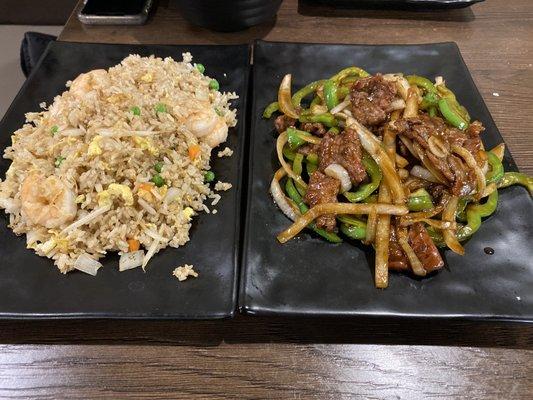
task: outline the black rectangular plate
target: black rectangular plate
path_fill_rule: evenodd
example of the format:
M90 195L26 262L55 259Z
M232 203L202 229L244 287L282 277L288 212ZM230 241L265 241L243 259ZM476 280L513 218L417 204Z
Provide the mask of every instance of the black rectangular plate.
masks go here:
M223 193L215 215L202 213L194 219L190 242L178 249L167 248L159 252L151 261L145 274L140 268L123 272L118 272L118 255L107 256L96 278L76 271L62 276L49 259L39 257L33 251L25 249L25 238L15 236L7 227L7 219L4 213L0 216L0 318L157 318L198 319L231 317L236 307L237 295L237 274L239 246L241 183L245 130L245 116L249 69L249 46L174 46L85 44L56 42L50 45L39 65L26 82L0 124L0 146L2 150L11 143L11 133L23 125L25 112L39 111L39 103L44 101L50 104L54 96L64 91L66 82L91 69L112 67L131 53L145 56L171 57L181 62L183 52L190 51L195 61L206 65L206 74L219 80L222 91L236 92L241 97L232 103L238 110L239 125L231 130L226 145L235 150L231 158L216 157L217 148L213 151L212 166L217 178L233 183L233 189ZM180 282L171 275L173 268L184 263L194 264L200 278ZM4 177L10 161L2 159L0 163L0 176Z
M251 124L248 197L239 306L243 311L252 314L361 316L454 317L475 319L533 320L533 235L531 227L533 203L524 187L513 187L500 191L500 200L497 212L483 223L481 228L465 246L466 254L461 257L449 251L445 252L446 268L431 277L419 280L392 272L387 290L375 289L373 283L373 250L349 241L334 246L306 231L284 245L278 243L275 237L291 223L278 209L269 194L269 185L278 163L275 153L275 136L272 120L264 120L261 116L264 107L277 97L277 89L284 74L292 72L294 89L312 81L330 76L345 66L358 65L371 73L400 72L431 77L442 75L474 118L481 120L486 128L483 139L487 149L503 141L481 97L455 43L416 45L325 45L258 42L254 49L253 98ZM507 170L517 169L508 152L503 163ZM483 249L490 246L494 249L494 255L486 255Z
M445 9L465 8L485 0L304 0L305 2L318 4L341 8L365 8L388 9L392 7L399 9L414 9L418 10Z

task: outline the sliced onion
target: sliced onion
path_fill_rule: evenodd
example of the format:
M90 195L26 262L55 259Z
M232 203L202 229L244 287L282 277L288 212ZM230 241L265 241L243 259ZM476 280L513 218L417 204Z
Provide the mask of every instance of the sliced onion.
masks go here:
M377 163L382 171L385 180L392 195L393 202L396 204L403 204L405 201L405 194L401 185L400 179L396 171L393 160L392 161L378 139L366 128L354 119L352 118L347 118L347 123L350 128L354 128L358 134L363 147Z
M500 143L500 144L491 149L490 152L491 152L497 156L500 161L502 161L504 156L505 150L505 145L504 143Z
M310 107L310 109L312 114L315 115L326 113L328 110L326 106L317 104L315 104Z
M441 139L437 137L432 135L428 140L428 145L431 152L436 156L440 158L443 158L449 155L449 151L445 144L443 143Z
M283 178L286 174L285 170L281 167L275 174L272 180L270 187L270 191L276 204L280 209L287 217L293 221L295 221L297 217L297 214L295 210L290 204L287 198L283 192L279 183L279 180Z
M181 190L177 188L173 187L172 187L170 188L169 188L165 196L164 201L166 203L170 203L179 198L181 193Z
M406 105L405 101L401 98L396 98L390 105L391 112L392 111L405 109Z
M161 242L167 242L170 241L166 238L158 234L157 232L150 229L148 229L143 232L148 236L155 240L157 240Z
M446 84L445 83L445 82L442 76L439 76L435 77L435 86L442 85Z
M326 175L327 175L340 181L341 188L340 193L343 193L350 190L352 186L351 180L349 175L346 169L338 164L334 163L326 167L324 171Z
M452 151L462 157L466 163L474 172L476 177L477 187L476 195L476 199L479 200L485 191L486 187L486 179L481 169L478 165L475 159L471 153L466 149L457 145L452 145Z
M333 108L330 111L333 115L342 111L350 105L350 96L346 96L346 97L343 101Z
M144 210L153 215L157 215L157 211L147 202L144 200L140 198L137 199L138 203Z
M443 237L446 244L451 250L460 255L464 255L465 251L463 247L459 242L455 234L455 229L443 229ZM448 201L443 211L442 216L443 221L455 222L455 215L457 210L458 202L458 196L452 196Z
M102 267L102 264L88 255L87 253L82 253L77 259L74 264L74 268L81 271L96 277L98 269Z
M415 275L422 276L426 276L426 271L423 267L423 265L410 245L409 246L408 239L407 230L404 228L400 228L397 230L398 236L398 241L409 261L409 263Z
M278 235L277 238L280 243L284 243L291 239L301 231L316 218L325 214L356 214L358 215L376 213L377 214L407 215L409 211L405 205L399 205L379 203L323 203L313 207L307 212L298 217L296 221L287 229Z
M282 80L278 92L278 102L281 113L282 112L289 117L297 119L300 116L294 107L292 102L291 89L291 74L286 74Z
M306 189L307 185L301 177L295 174L291 167L285 160L283 156L283 146L287 143L288 139L287 133L283 132L278 136L276 144L276 148L279 161L282 167L285 171L287 175L294 179L296 183L300 184L300 185Z
M416 165L411 169L410 174L418 178L424 179L424 180L436 183L440 183L433 175L430 171L419 165Z
M65 228L61 233L61 234L65 234L77 228L89 223L93 220L97 218L99 216L110 210L110 206L106 205L95 209L88 214L73 223Z
M405 100L406 104L403 115L404 118L412 118L417 116L418 114L418 99L419 97L417 91L414 87L410 87L408 91L407 99Z
M143 270L145 270L145 268L149 261L153 256L156 252L160 242L159 240L154 240L149 247L147 252L142 261L141 265Z
M144 256L144 250L139 250L137 251L125 253L120 256L119 263L119 270L120 272L138 267L142 265Z

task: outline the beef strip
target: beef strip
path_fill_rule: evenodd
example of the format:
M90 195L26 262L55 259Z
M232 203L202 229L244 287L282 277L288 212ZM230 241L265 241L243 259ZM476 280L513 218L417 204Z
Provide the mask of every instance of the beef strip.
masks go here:
M275 120L274 122L275 128L279 134L285 131L288 127L295 126L296 122L296 119L289 117L285 115L279 115Z
M313 123L307 122L309 123L303 123L300 125L300 129L304 131L306 131L317 136L322 136L328 131L322 123Z
M404 271L409 270L409 261L397 239L396 226L393 222L390 227L389 250L389 257L388 261L389 269L400 271Z
M340 189L340 182L336 179L328 176L316 170L313 174L311 174L304 200L308 205L312 207L318 204L331 203L336 203L338 194ZM317 227L325 229L330 232L335 230L336 226L336 222L335 215L329 214L320 216L316 220Z
M301 146L297 148L297 153L303 154L304 156L308 156L309 154L314 153L316 154L318 150L318 145L309 143Z
M381 74L377 74L374 76L361 79L355 82L351 89L352 114L360 123L366 126L373 126L381 124L388 119L388 115L392 110L391 105L397 93L397 89L394 83L384 80Z
M451 154L445 157L439 157L431 152L428 142L431 136L435 136L439 138L446 147L450 150L452 145L458 145L467 149L474 157L481 167L485 162L485 156L482 150L482 146L479 135L484 129L480 122L475 121L471 124L468 129L464 131L448 126L442 118L438 117L430 117L424 114L414 118L402 119L395 121L392 128L396 130L398 134L403 135L411 140L421 146L430 162L440 171L447 181L447 185L454 195L465 195L470 193L476 186L475 175L459 157Z
M362 150L358 135L353 129L347 129L340 134L326 133L318 148L319 166L319 170L323 172L330 164L337 163L346 169L353 184L356 185L363 181L366 177L366 172L362 163Z
M437 248L430 237L426 229L422 223L418 222L410 226L408 236L409 243L418 258L421 262L423 267L427 272L431 272L440 269L444 266L444 262Z

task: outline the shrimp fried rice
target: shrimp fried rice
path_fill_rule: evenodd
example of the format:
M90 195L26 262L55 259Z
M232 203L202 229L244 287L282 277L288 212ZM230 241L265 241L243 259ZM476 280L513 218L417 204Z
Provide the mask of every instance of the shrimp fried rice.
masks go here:
M4 157L12 161L4 180L0 182L0 205L9 216L9 227L18 235L26 234L27 246L41 256L51 258L62 273L77 269L94 274L101 265L97 260L111 250L121 253L120 271L145 265L153 255L167 246L178 247L188 242L192 217L199 212L210 212L204 202L208 198L220 199L203 179L209 165L212 149L227 140L228 128L236 125L236 111L230 108L230 100L238 98L235 94L218 92L218 82L203 74L203 66L193 64L190 53L184 53L182 63L169 58L129 56L119 64L107 70L92 70L67 83L68 90L56 97L48 108L42 103L43 111L26 114L26 124L12 135L12 145L5 150Z

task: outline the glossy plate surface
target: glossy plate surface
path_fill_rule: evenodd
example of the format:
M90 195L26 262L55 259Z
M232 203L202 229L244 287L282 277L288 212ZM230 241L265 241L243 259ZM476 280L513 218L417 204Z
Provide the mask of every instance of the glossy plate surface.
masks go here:
M107 256L96 278L76 271L63 276L49 260L38 256L25 248L25 238L15 236L7 227L7 218L2 211L0 218L0 317L9 318L182 318L186 319L231 317L236 307L237 268L240 219L241 177L244 144L245 108L249 69L249 46L160 46L84 44L59 42L51 44L39 65L23 87L0 124L0 146L2 150L11 143L11 133L23 125L25 112L39 111L39 103L52 101L54 96L64 91L66 82L91 69L112 67L130 54L169 56L181 62L183 52L190 51L195 61L205 65L207 74L219 80L221 91L237 92L241 97L232 103L238 110L239 125L231 130L226 145L234 150L233 157L217 158L215 148L212 160L213 170L219 179L233 184L235 188L223 193L215 215L201 214L195 218L190 234L192 240L179 249L168 248L161 251L150 261L145 274L140 268L123 272L118 272L118 255ZM200 274L199 278L180 282L171 275L172 269L185 263L192 264ZM0 159L0 177L4 177L10 160Z
M375 289L373 283L374 251L358 243L346 241L337 245L330 244L306 231L283 246L276 241L276 235L291 223L276 207L268 191L274 171L279 167L274 146L276 136L272 120L263 120L261 115L265 106L276 99L278 86L284 74L292 73L294 90L312 81L330 76L345 66L357 65L371 72L400 72L431 77L443 75L448 85L468 109L473 118L481 120L486 128L482 138L488 149L503 141L467 69L456 45L452 43L422 45L386 46L291 44L258 42L254 50L254 90L251 119L251 144L249 166L249 181L240 298L241 309L250 314L317 315L355 316L359 315L429 317L457 317L473 319L533 320L533 233L532 229L533 201L523 187L512 187L500 191L500 201L496 213L484 222L473 238L465 244L466 255L462 257L448 251L444 252L446 267L436 275L420 280L391 272L388 290ZM517 169L508 152L503 163L507 170ZM489 255L483 251L485 247L494 248L494 255Z

